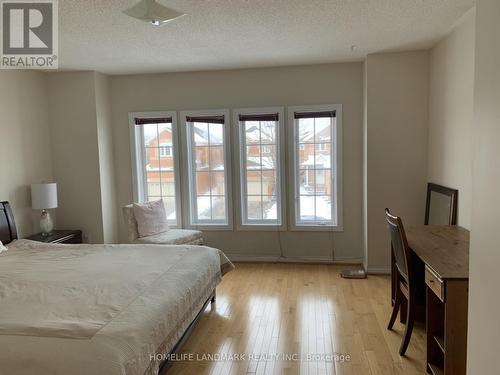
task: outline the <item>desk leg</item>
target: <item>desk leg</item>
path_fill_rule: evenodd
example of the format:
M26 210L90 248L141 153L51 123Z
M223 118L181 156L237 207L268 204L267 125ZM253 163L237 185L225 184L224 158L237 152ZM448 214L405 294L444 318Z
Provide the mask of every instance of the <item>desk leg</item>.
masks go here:
M446 280L446 285L445 298L446 298L444 315L445 323L445 348L444 375L465 375L466 373L468 314L468 280Z

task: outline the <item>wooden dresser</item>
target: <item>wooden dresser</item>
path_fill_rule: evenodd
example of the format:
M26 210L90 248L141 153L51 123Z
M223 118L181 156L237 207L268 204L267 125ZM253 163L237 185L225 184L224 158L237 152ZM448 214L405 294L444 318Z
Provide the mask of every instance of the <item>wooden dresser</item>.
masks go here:
M427 371L435 375L441 374L450 375L466 375L467 339L469 246L469 230L456 226L421 226L407 227L406 233L409 245L418 258L425 264L425 282L427 286L427 311L426 315L427 333Z

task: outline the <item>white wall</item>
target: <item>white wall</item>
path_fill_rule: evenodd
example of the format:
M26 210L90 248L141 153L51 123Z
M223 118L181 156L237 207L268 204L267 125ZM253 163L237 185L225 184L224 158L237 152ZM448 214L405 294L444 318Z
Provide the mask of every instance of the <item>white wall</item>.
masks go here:
M103 225L103 239L105 243L116 243L118 240L118 212L116 202L116 188L115 181L114 160L113 131L111 118L110 87L109 78L102 74L95 74L95 81L96 118L97 122L97 135L99 158L99 171L101 198L102 206L101 205Z
M48 113L46 78L44 74L36 72L20 71L0 71L0 111L2 118L0 122L0 200L7 200L11 203L20 236L27 236L39 231L37 219L40 213L31 211L30 183L51 182L53 178L52 171L51 146Z
M469 229L471 217L472 183L473 122L474 70L475 11L471 9L455 29L432 49L430 55L430 85L429 108L429 144L428 181L455 188L459 190L458 206L458 225Z
M475 51L474 143L473 160L473 190L470 255L468 355L467 373L471 375L482 374L498 374L498 340L500 336L500 325L498 321L500 314L500 301L498 297L500 282L500 231L498 218L500 211L499 193L500 189L500 52L499 44L500 28L500 2L496 0L478 0L477 5Z
M99 182L99 160L96 119L95 82L95 72L80 72L76 73L49 73L49 100L54 176L58 184L59 206L57 210L58 220L66 229L80 229L84 232L85 240L92 243L102 243L104 238L102 229L101 194Z
M49 73L49 92L50 124L53 143L54 176L59 185L60 204L57 210L59 220L65 228L83 229L85 242L96 243L117 243L118 219L116 201L112 123L111 122L110 89L108 77L94 72Z
M368 115L367 111L368 91L368 84L367 80L368 74L367 63L365 60L363 72L363 145L363 159L362 163L363 169L363 173L362 188L363 192L362 201L362 238L363 260L362 264L365 271L368 270L368 176L367 172L368 156Z
M364 224L366 225L366 264L369 272L390 272L390 243L384 210L387 206L393 213L402 217L405 224L423 224L424 218L427 175L428 129L428 51L409 52L376 54L368 56L366 62L366 117L365 121L366 143L365 149L366 167L366 216Z
M205 231L205 237L208 244L221 248L231 255L277 258L281 241L287 257L294 258L331 259L332 246L337 260L360 260L362 256L361 200L362 196L362 116L363 108L362 95L363 81L362 63L308 66L184 73L111 77L112 88L111 92L114 128L115 154L118 199L119 207L133 201L128 122L128 111L211 109L313 104L324 104L339 103L343 105L344 217L344 232L334 233L322 232L286 232L280 237L274 232ZM121 219L121 240L126 238L124 225Z

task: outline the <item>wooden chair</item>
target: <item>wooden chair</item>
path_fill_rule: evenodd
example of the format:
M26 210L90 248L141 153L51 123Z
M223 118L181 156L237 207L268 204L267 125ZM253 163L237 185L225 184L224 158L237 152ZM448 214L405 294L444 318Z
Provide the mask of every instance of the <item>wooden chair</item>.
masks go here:
M432 183L428 183L427 187L427 191L425 215L424 225L457 225L458 190L444 186Z
M424 225L457 225L458 190L444 186L429 182L427 186L427 193L425 211L425 216ZM397 285L396 274L397 274L393 252L391 250L391 302L394 307ZM425 298L422 296L425 295L425 291L418 290L424 295L418 297L423 299L422 300L423 307L425 307ZM405 323L405 314L402 314L401 319L401 323ZM420 269L417 268L416 272L419 273ZM425 309L421 313L425 313ZM422 319L426 319L424 315Z
M407 349L411 336L414 324L417 304L417 295L415 285L415 277L413 265L411 249L409 248L403 224L400 218L391 214L387 207L385 211L390 233L392 253L395 260L395 266L396 275L395 280L396 284L395 299L393 309L387 329L391 331L401 307L401 314L406 310L406 326L399 352L400 355L404 355ZM403 303L406 303L406 309L403 309Z

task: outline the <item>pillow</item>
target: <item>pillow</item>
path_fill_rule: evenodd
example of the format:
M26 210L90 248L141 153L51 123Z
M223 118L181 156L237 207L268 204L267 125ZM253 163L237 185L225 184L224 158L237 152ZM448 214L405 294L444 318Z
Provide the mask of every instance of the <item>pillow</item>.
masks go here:
M139 237L145 237L168 231L168 227L166 213L163 201L162 199L157 201L148 202L141 204L133 203L133 208L134 216L137 222Z
M1 241L0 242L0 253L2 253L2 252L7 250L7 248L3 245Z

